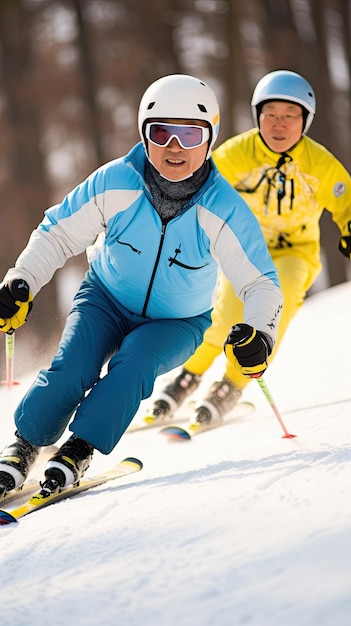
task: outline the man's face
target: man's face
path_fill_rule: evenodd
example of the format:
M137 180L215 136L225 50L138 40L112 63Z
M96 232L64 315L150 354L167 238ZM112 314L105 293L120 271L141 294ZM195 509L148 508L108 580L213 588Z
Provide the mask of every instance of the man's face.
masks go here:
M157 145L151 140L146 139L149 158L153 165L162 176L168 180L176 182L185 179L198 170L205 161L208 149L208 140L196 147L184 148L180 143L184 132L184 138L183 142L187 144L187 138L199 133L200 137L202 132L195 129L192 131L191 127L198 126L206 129L206 137L208 126L206 122L199 120L161 119L163 120L152 120L151 123L157 125L152 128L153 136L155 135L156 141L166 141L173 133L177 135L177 130L176 126L167 128L167 124L178 125L183 127L189 126L189 130L182 128L179 141L175 135L167 145Z
M260 132L265 142L271 150L280 153L288 150L298 142L301 137L303 128L303 122L302 107L297 104L289 102L274 101L263 104L259 120L260 122Z

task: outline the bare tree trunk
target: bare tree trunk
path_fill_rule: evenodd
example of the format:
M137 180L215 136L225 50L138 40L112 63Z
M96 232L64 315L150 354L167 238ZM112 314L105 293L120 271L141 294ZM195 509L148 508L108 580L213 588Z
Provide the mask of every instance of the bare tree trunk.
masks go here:
M252 43L247 41L245 34L246 22L250 17L247 12L249 7L247 3L237 3L236 0L228 0L229 10L228 26L229 32L228 37L229 53L226 85L227 83L231 129L231 135L249 129L253 124L250 105L254 84L253 72L250 63L256 52L253 48Z
M171 0L153 0L153 2L141 2L138 0L130 0L129 5L129 9L134 13L138 27L139 34L146 48L149 49L149 55L142 66L144 75L140 77L143 84L140 94L146 88L155 80L161 76L173 73L180 73L183 71L176 48L176 41L174 35L174 31L176 24L173 20L174 14L174 10L178 8Z
M326 0L310 0L313 22L315 26L317 38L316 45L316 51L317 59L315 63L315 69L314 80L318 80L316 87L316 92L318 93L317 110L316 118L312 128L317 140L338 156L337 146L334 147L333 137L334 135L334 119L331 94L333 93L333 88L328 67L327 46L326 41L325 20ZM338 251L338 242L340 235L339 230L331 219L330 215L325 212L322 216L320 223L321 231L321 245L326 254L327 260L327 270L329 281L331 286L345 282L347 278L345 260ZM327 106L322 106L326 102L330 104ZM318 107L318 100L322 104Z
M3 114L5 121L8 146L7 151L9 161L1 185L2 209L1 221L2 225L0 255L2 276L13 263L26 244L31 232L42 219L44 210L49 206L50 198L41 146L40 106L33 84L34 71L31 36L31 14L24 3L18 2L0 14L0 44L1 48L0 67L2 86L2 94L5 110ZM57 310L57 303L55 286L52 282L46 289L45 299L37 298L33 309L40 312L40 319L32 312L30 326L34 334L44 334L48 343L56 330L53 325Z
M96 168L104 163L105 159L102 146L102 134L99 123L99 109L97 101L97 95L98 87L96 79L92 52L90 44L89 29L84 17L84 0L73 0L73 7L75 11L78 30L78 39L77 43L80 54L80 59L83 77L83 82L85 89L85 100L88 119L88 123L89 133L91 137L95 156Z

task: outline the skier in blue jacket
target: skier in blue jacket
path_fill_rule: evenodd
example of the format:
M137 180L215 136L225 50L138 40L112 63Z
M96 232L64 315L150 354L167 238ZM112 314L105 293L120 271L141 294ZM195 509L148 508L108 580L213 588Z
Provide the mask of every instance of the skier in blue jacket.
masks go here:
M43 220L32 234L27 245L0 285L0 331L11 333L25 322L35 296L67 259L88 249L89 268L76 294L56 353L49 369L42 369L15 411L16 440L4 449L0 457L0 487L3 493L23 484L41 448L57 442L68 426L73 433L46 465L43 489L48 493L79 481L89 465L95 448L106 455L112 451L138 410L141 401L151 395L156 377L184 363L202 342L204 332L210 325L220 269L232 284L235 292L244 302L244 323L229 329L228 342L242 372L251 375L263 372L276 338L282 300L277 274L257 221L244 201L218 171L210 156L219 131L219 110L216 98L209 86L195 77L177 74L160 78L147 89L140 103L138 124L141 140L127 155L101 166L65 197L62 203L48 209ZM100 371L107 362L107 373L102 376Z

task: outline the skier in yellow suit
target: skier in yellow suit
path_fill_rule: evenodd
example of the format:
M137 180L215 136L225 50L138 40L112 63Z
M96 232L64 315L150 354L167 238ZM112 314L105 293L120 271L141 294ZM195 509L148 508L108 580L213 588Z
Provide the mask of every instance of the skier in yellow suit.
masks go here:
M244 198L259 221L270 252L277 269L284 300L277 340L270 359L274 357L290 322L301 306L307 293L321 270L319 221L324 208L330 212L341 233L339 249L347 258L351 258L351 192L350 175L336 157L323 146L306 136L315 115L315 96L311 85L300 75L290 71L280 70L267 74L258 83L251 98L252 115L257 127L228 139L212 154L218 169ZM197 387L203 375L222 351L224 342L233 319L239 321L243 319L243 303L235 296L231 284L222 276L216 305L212 313L212 325L205 333L203 343L189 359L180 373L155 399L153 410L154 418L162 420L167 414L172 414ZM244 388L252 379L243 376L233 358L234 365L227 360L223 379L214 383L205 396L196 406L193 420L204 422L221 418L234 407Z

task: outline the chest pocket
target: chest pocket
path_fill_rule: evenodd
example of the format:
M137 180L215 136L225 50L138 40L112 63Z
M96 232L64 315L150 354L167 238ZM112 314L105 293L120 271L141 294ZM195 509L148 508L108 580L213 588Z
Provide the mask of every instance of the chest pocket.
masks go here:
M179 245L175 250L174 256L172 256L168 257L169 264L169 268L170 267L174 264L185 269L190 270L198 270L208 265L208 261L202 265L198 266L194 266L183 263L178 255L180 255L182 251L181 248L181 244L179 244Z

